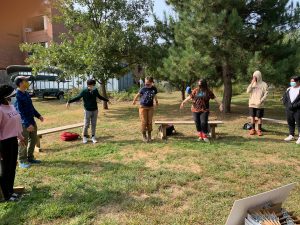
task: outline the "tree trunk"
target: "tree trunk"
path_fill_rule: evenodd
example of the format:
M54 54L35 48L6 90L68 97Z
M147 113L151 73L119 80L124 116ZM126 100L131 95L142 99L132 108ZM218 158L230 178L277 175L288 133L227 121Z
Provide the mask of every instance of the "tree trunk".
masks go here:
M185 82L182 82L181 85L181 91L180 89L182 101L185 99Z
M232 90L232 75L230 70L229 69L228 63L227 62L222 65L222 75L223 79L224 87L223 99L224 113L230 113L231 111Z
M181 94L182 100L185 100L185 96L186 98L185 93L185 89L183 85L181 89Z
M107 94L106 85L106 81L102 79L101 80L101 92L103 93L101 93L103 97L108 98ZM104 101L103 102L103 108L104 110L108 110L108 103Z

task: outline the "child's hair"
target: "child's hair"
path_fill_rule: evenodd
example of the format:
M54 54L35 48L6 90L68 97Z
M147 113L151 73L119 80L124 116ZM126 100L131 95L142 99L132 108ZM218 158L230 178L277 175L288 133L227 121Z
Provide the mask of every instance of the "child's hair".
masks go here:
M153 83L154 81L153 77L149 76L148 75L145 79L145 80L150 82Z
M89 79L88 81L87 79L87 84L88 86L92 85L95 86L96 85L96 81L93 79Z
M198 81L199 85L199 86L202 90L203 91L207 91L208 89L208 84L206 79L201 79ZM201 82L201 86L200 84Z
M0 104L6 104L7 100L6 101L5 97L10 95L14 90L14 88L8 85L1 85L0 88Z
M293 76L292 78L291 76L291 81L292 79L296 82L299 82L300 81L300 77L298 76Z

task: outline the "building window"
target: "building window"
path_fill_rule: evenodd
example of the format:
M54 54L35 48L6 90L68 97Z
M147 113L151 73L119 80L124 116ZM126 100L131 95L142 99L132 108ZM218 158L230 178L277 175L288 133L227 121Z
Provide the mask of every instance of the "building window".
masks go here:
M29 19L28 18L27 24L27 28L31 30L32 32L36 31L40 31L45 30L44 16L36 16L38 17L33 17Z

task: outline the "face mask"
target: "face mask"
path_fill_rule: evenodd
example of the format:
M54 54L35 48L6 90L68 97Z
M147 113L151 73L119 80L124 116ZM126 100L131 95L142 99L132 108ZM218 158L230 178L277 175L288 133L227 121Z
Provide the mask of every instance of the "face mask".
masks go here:
M293 87L295 87L297 85L296 82L290 82L290 86Z
M29 82L25 82L24 84L24 88L28 89L30 85Z

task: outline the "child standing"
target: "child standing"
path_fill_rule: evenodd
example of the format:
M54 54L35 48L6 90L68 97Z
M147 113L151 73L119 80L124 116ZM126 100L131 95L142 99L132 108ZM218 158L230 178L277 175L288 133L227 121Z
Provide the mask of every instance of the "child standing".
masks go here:
M16 94L15 90L11 86L5 85L0 86L0 140L1 144L0 153L0 160L2 157L1 168L2 174L0 174L0 186L2 190L4 197L6 201L15 201L18 199L18 195L14 193L13 189L16 171L17 160L18 156L18 140L22 143L24 142L24 138L22 135L22 131L21 118L19 113L18 113L13 105L11 105L11 100Z
M260 71L255 71L250 85L249 85L247 89L247 93L250 95L249 100L249 113L251 118L252 128L248 134L253 135L257 134L258 136L262 136L262 119L264 115L264 104L267 98L268 94L268 86L262 79L262 75ZM256 132L255 127L255 122L257 117L258 119L258 129Z
M188 101L192 101L192 105L191 109L196 127L198 133L199 141L202 140L205 142L209 142L208 135L208 125L210 109L210 100L213 99L219 104L219 108L222 113L223 109L223 105L217 98L213 92L209 89L207 81L204 79L202 79L198 81L198 87L194 89L186 99L181 103L180 108L182 109L184 108L184 104L188 102Z
M158 102L157 95L158 91L154 85L154 81L152 77L146 77L145 82L145 86L141 88L139 92L135 97L133 101L133 105L136 105L136 102L139 97L140 99L140 104L139 113L141 121L141 128L143 140L145 142L150 142L152 139L151 134L153 129L152 127L152 123L154 111L154 99L157 107L158 106Z
M296 144L300 144L300 78L298 77L292 77L290 81L290 88L288 88L283 97L283 102L286 108L286 112L287 120L289 128L289 136L283 140L287 141L291 141L295 140L295 132L296 124L298 129L299 134L298 141L297 139Z
M84 123L83 138L83 142L85 145L88 141L88 130L91 123L92 138L92 141L94 144L97 143L96 134L96 129L98 114L98 109L97 98L104 101L109 102L109 100L100 95L98 89L94 86L96 86L96 81L92 79L91 79L87 81L87 88L83 89L80 94L67 102L67 108L69 108L70 104L83 98L84 108Z

